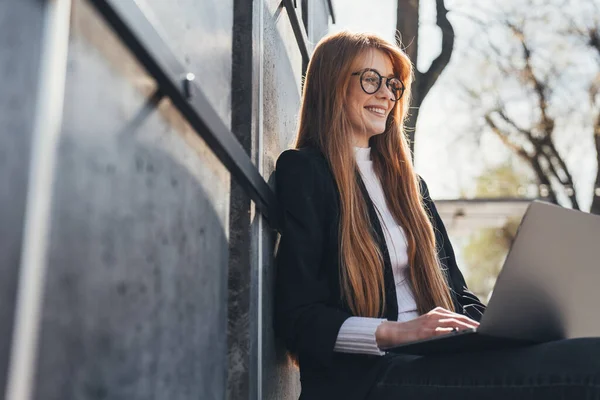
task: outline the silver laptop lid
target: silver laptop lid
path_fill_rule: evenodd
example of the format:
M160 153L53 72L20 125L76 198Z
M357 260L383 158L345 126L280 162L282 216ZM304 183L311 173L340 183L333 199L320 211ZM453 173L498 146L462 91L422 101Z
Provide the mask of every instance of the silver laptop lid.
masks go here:
M509 338L544 341L565 338L600 336L600 245L600 216L567 209L546 203L535 201L528 207L503 268L499 276L479 330L481 332Z

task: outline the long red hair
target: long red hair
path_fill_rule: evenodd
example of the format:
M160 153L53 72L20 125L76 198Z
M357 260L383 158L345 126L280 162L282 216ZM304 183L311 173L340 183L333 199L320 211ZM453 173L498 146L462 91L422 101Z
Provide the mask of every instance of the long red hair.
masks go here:
M356 179L357 169L351 137L351 126L348 119L345 99L351 79L352 69L357 60L371 50L382 51L390 57L395 75L402 80L406 88L404 95L395 105L388 118L385 132L371 138L370 143L374 169L382 184L388 206L396 220L404 229L407 237L410 278L419 313L423 314L438 306L454 310L448 286L437 255L434 231L424 207L417 176L414 171L403 123L408 111L413 71L411 61L401 49L376 35L343 31L326 37L317 44L309 64L304 85L298 132L295 143L296 148L310 146L318 148L325 156L331 168L340 196L340 279L342 295L352 311L359 316L376 317L383 316L385 309L383 257L371 232L367 206Z

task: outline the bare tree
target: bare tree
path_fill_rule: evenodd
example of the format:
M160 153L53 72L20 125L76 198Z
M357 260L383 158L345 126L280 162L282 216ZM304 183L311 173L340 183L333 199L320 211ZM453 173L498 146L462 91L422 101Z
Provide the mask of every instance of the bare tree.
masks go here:
M454 30L447 17L448 11L445 6L444 0L435 0L437 16L436 23L442 32L442 42L440 54L434 60L427 71L421 72L415 68L415 78L412 87L412 103L407 124L411 151L414 153L415 129L421 104L449 62L453 51L455 36ZM415 66L417 66L419 37L418 33L419 27L419 6L420 0L398 0L397 11L397 42L399 46L403 47Z
M496 135L506 147L531 167L544 196L556 203L561 203L579 210L578 192L572 170L565 157L565 150L559 150L558 141L559 136L574 135L569 129L589 130L595 146L595 157L600 166L600 70L594 75L577 75L576 81L587 79L588 104L583 104L580 98L572 101L571 109L566 105L576 89L572 77L566 73L578 64L569 60L569 52L573 52L573 46L580 45L589 57L600 60L600 24L584 27L579 26L573 21L566 21L567 29L560 32L561 45L545 48L549 42L546 36L543 41L535 38L536 31L529 26L532 20L521 14L520 18L505 17L499 24L509 33L513 43L513 47L499 46L491 40L483 50L479 49L488 65L495 69L497 78L492 85L476 85L465 82L464 87L471 98L474 107L481 115L482 127ZM598 168L594 186L591 213L600 214L600 168ZM565 122L575 113L585 120L580 127L572 128ZM499 86L509 85L511 81L516 82L509 97ZM556 54L557 49L564 49L564 58Z

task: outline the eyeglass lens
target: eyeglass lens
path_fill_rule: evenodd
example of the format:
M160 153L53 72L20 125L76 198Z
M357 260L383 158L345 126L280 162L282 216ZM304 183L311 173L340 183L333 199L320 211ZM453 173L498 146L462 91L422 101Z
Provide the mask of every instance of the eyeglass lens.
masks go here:
M375 71L371 70L365 70L361 75L361 84L364 91L369 94L373 94L379 90L382 80L381 75ZM400 80L396 78L390 78L386 80L386 85L394 95L394 99L397 100L401 97L404 89L402 84Z

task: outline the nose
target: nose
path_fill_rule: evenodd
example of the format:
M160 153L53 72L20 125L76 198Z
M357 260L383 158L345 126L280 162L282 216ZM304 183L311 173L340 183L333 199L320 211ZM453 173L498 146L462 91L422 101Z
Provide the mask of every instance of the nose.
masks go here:
M392 91L388 88L387 83L387 79L383 78L379 89L376 93L376 96L380 98L385 98L391 100L389 101L393 101L394 97L394 95Z

